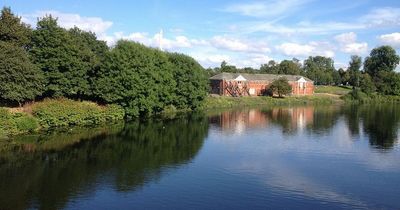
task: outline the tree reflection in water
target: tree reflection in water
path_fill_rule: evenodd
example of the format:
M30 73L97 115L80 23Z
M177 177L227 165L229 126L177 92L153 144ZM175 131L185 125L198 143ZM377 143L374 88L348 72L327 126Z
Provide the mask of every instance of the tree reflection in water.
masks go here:
M94 191L97 182L105 182L117 191L133 191L148 181L158 179L165 170L184 164L191 160L201 148L208 131L208 123L205 116L193 115L167 121L150 121L142 123L136 122L99 129L79 129L75 132L44 135L29 137L29 139L18 139L13 144L18 146L10 146L11 150L2 153L0 169L0 206L4 209L24 209L32 207L43 209L61 209L74 196L87 196Z

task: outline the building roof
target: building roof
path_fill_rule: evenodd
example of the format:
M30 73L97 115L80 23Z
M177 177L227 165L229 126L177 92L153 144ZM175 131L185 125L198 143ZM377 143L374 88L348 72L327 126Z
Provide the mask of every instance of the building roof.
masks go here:
M234 80L237 78L244 78L248 81L271 81L271 82L279 78L284 77L289 81L297 81L301 79L302 78L308 82L314 82L311 80L303 76L297 75L287 75L267 74L258 74L238 73L232 73L222 72L224 73L217 74L210 78L210 80Z

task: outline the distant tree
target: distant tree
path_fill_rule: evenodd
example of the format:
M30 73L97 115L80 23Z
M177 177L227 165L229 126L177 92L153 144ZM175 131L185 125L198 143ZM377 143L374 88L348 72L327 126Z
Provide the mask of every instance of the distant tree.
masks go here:
M221 72L237 73L238 72L238 68L237 70L236 66L232 65L227 65L229 64L225 61L222 61L220 67L220 72Z
M400 61L400 57L397 55L395 50L390 46L380 46L382 47L375 48L371 51L370 56L366 57L365 61L364 62L364 69L370 76L374 78L377 77L379 72L384 71L389 72L394 71L394 70L399 63Z
M260 72L262 73L273 74L278 74L279 72L279 64L274 61L275 60L272 60L270 61L266 64L262 64L260 68Z
M14 44L16 46L23 47L27 47L30 42L32 31L29 26L22 22L20 17L15 16L11 11L11 9L7 7L5 7L1 10L0 23L0 41L2 41Z
M343 85L347 85L349 83L350 77L349 72L344 70L345 69L340 68L338 71L339 74L341 78L341 82Z
M379 93L387 95L400 95L400 74L392 71L393 72L385 71L380 71L377 76L375 80L375 84L377 88Z
M309 58L304 61L304 71L306 76L313 80L315 84L320 85L329 85L333 83L334 83L333 76L333 74L335 70L334 65L334 61L330 58L325 57L321 56L316 56L314 57L310 56Z
M350 85L354 86L355 87L359 87L360 85L360 78L361 74L360 70L362 66L362 58L356 55L352 55L354 56L351 56L351 60L349 63L349 67L347 71L349 72L350 79L349 81Z
M291 60L283 60L279 65L279 74L296 75L300 75L301 71L301 69L299 63L297 63Z
M96 64L96 55L89 46L88 40L84 41L84 34L73 31L68 32L67 30L62 28L57 24L57 20L51 16L47 16L40 19L37 24L37 29L33 31L32 42L32 48L30 51L34 62L44 73L47 85L46 86L45 96L54 97L62 96L72 98L80 98L86 95L90 94L89 79L89 72L93 69Z
M190 57L186 55L177 53L168 53L168 60L172 63L172 67L173 77L176 82L175 95L176 93L173 104L178 108L182 109L186 108L195 109L199 107L206 96L208 92L208 79L205 72L203 68L197 61Z
M370 56L367 57L364 62L364 69L372 78L374 82L378 92L383 94L390 95L395 94L393 95L398 95L398 90L396 89L400 86L398 78L398 74L393 71L400 62L400 57L396 53L396 52L392 47L388 46L380 46L382 47L375 48L371 51Z
M369 75L368 73L363 73L365 74L361 74L360 79L360 87L361 91L362 91L367 94L371 94L375 92L376 90L375 84L374 83L372 79Z
M291 93L292 89L292 88L288 82L287 78L283 77L280 78L272 82L269 88L272 92L273 94L277 94L279 97L283 97L283 96Z
M40 70L34 65L33 65L29 59L28 54L23 48L17 46L13 43L9 43L0 41L0 79L1 83L0 88L0 99L9 103L17 103L20 105L24 102L28 100L33 100L37 96L41 95L43 88L44 90L43 76Z

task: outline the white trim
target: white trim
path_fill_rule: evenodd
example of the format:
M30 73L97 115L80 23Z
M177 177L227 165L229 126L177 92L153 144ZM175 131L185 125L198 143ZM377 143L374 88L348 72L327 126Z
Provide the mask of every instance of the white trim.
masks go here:
M302 83L308 82L302 77L298 80L296 81L299 82L304 82Z
M248 81L241 75L240 75L233 80L237 81Z

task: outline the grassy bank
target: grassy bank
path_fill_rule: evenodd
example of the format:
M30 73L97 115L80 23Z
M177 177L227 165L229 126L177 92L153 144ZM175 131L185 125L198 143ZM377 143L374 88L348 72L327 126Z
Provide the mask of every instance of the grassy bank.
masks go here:
M203 105L202 109L205 110L221 108L225 108L244 107L265 105L274 106L297 105L328 105L342 103L343 101L338 97L326 95L316 95L312 96L308 96L294 97L296 96L281 98L275 98L267 96L253 97L226 97L222 96L218 97L207 97Z
M5 138L11 136L20 134L31 133L38 130L59 127L96 125L114 121L123 120L125 115L124 109L119 106L115 105L101 106L95 103L83 101L83 102L66 99L48 99L43 101L27 105L21 108L0 108L0 138Z
M355 90L357 91L353 91L346 95L341 97L346 103L357 104L369 104L394 103L400 103L400 96L386 95L381 95L376 93L367 95L359 90Z
M352 87L348 86L316 86L315 89L315 93L322 93L329 94L340 95L345 95L352 91Z

